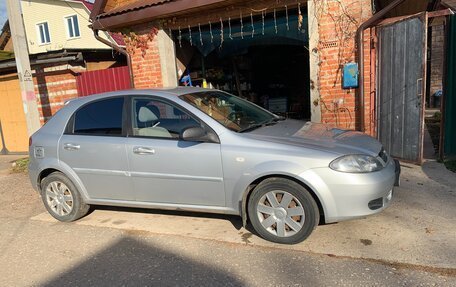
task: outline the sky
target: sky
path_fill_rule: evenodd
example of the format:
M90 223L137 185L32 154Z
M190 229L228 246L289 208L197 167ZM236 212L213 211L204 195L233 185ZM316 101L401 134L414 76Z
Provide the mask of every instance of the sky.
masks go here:
M7 19L6 2L6 0L0 0L0 30L3 26L3 25Z

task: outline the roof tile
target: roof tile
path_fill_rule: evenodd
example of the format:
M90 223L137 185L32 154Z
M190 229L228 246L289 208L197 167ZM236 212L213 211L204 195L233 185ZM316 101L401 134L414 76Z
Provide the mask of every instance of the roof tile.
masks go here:
M138 0L140 1L135 1L126 5L121 6L113 9L105 13L98 15L99 18L102 18L116 15L121 14L132 11L138 10L149 7L160 5L167 2L171 2L175 0Z

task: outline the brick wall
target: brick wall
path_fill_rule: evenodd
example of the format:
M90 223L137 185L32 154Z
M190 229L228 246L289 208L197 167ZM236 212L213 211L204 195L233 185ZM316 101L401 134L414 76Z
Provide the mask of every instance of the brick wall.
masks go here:
M439 90L442 90L443 81L443 75L444 53L444 39L445 35L444 27L442 23L436 23L431 27L432 31L431 47L430 68L430 87L429 91L431 96L428 102L433 108L434 104L432 95Z
M315 3L318 22L319 38L318 48L320 59L319 86L320 94L321 118L323 122L333 126L344 128L355 129L359 127L359 111L355 108L356 104L356 95L357 89L345 90L341 88L342 72L342 65L349 62L357 62L355 42L356 31L360 24L372 16L371 5L371 0L350 0L336 1L331 0L327 1L316 1ZM370 35L368 31L365 34L365 42L364 46L365 56L365 109L366 113L365 124L366 132L370 132L372 119L370 111L370 83Z
M68 100L78 97L78 93L76 79L79 73L82 72L96 70L112 66L113 61L101 61L97 62L89 62L79 64L75 63L71 64L48 64L35 67L33 77L35 88L35 92L38 104L41 124L43 124L53 116L64 104Z
M153 33L154 26L150 24L135 26L131 28L132 33L127 34L124 38L126 43L127 50L131 56L131 62L135 88L147 88L162 87L163 85L159 51L158 50L158 37ZM132 40L132 38L136 38L136 40Z
M76 84L76 75L72 70L68 69L68 65L61 65L63 66L45 67L40 67L35 69L34 79L35 91L38 103L38 107L40 115L40 122L43 124L49 119L62 107L67 100L77 97L78 95Z

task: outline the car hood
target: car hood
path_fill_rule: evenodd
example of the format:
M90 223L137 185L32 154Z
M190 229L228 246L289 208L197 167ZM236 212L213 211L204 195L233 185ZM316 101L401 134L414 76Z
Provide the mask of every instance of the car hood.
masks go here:
M281 121L274 125L262 127L244 134L247 136L259 140L304 147L321 150L323 150L337 154L367 154L373 156L377 156L382 148L382 144L375 139L363 133L355 131L332 128L324 124L307 122L303 121L286 119L288 120Z

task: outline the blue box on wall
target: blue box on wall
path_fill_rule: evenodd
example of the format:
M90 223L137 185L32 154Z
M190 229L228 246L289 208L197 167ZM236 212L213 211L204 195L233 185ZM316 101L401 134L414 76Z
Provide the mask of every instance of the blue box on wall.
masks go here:
M342 84L344 89L357 88L358 86L358 78L359 72L357 63L346 63L343 67L343 77Z

